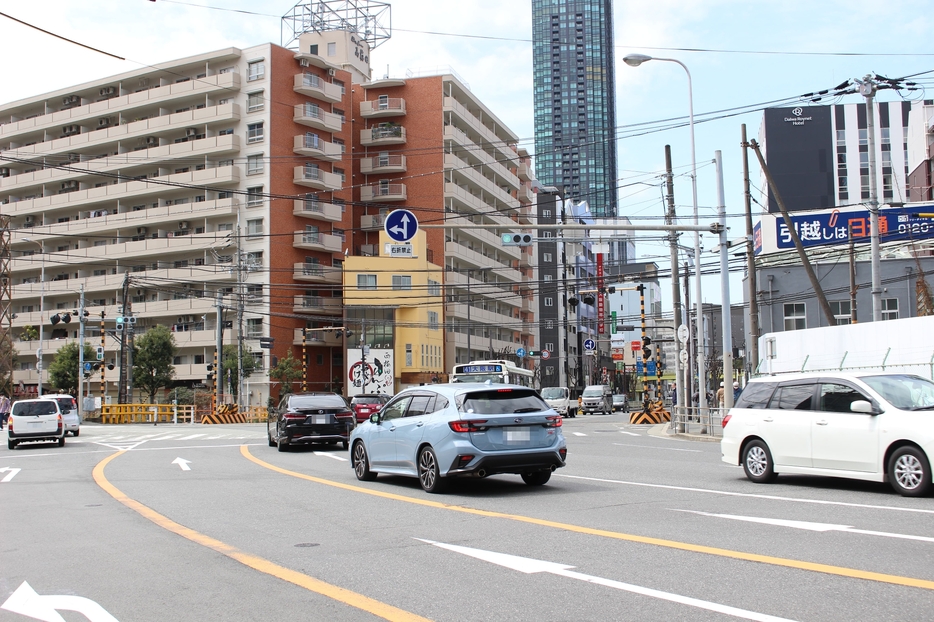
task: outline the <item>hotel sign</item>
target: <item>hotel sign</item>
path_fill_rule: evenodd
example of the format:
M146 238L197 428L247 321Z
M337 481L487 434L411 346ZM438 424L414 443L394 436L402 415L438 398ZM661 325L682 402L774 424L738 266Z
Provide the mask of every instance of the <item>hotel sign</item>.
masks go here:
M813 116L804 116L804 109L801 107L796 107L791 110L792 116L785 116L783 120L787 123L790 123L794 126L803 126L806 122L813 121Z

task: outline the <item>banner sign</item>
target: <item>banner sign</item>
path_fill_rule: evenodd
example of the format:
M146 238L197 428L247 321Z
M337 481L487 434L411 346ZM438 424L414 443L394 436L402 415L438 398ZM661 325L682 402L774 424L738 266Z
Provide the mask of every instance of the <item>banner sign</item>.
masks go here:
M850 235L855 244L869 243L871 238L870 215L868 210L842 212L837 209L830 212L792 215L791 221L801 240L803 247L810 247L850 243ZM879 209L879 221L880 243L934 238L934 219L919 216L919 213L928 213L933 210L929 207L927 212L919 212L918 208L893 207ZM783 218L779 217L776 222L776 245L779 250L794 249L794 243ZM761 229L757 226L754 236L756 252L761 252Z

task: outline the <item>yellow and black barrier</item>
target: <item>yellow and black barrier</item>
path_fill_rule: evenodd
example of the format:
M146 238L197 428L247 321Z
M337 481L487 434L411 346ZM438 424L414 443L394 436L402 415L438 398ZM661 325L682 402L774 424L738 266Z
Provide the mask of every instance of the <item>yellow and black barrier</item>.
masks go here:
M648 424L653 425L669 421L671 419L669 411L665 409L662 401L656 401L648 403L642 411L632 412L630 416L630 424Z
M210 413L203 416L201 422L203 424L221 424L246 423L246 416L240 412L237 404L219 404L216 413Z
M105 424L151 423L173 423L174 411L172 404L104 404L101 408L101 422Z

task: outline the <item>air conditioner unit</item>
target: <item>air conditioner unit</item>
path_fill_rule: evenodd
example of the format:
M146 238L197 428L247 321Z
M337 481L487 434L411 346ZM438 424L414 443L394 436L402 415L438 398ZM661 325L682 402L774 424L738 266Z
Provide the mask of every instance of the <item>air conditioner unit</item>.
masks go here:
M187 221L183 221L178 223L179 230L187 230L189 227L189 222Z
M138 227L137 230L137 234L140 235L145 235L149 232L147 227Z
M67 125L62 128L62 131L65 136L69 136L81 133L80 132L80 126L76 125Z
M80 99L77 95L68 96L63 98L63 106L72 106L76 105L80 103Z
M10 177L11 173L11 169L8 167L3 167L1 168L0 169L0 177Z
M113 118L107 117L99 119L98 124L99 128L105 128L110 126L113 122Z
M183 324L185 320L184 316L179 316L178 318L177 316L176 324Z
M28 225L33 225L35 221L35 217L31 215L27 215L26 217L25 215L25 223Z
M159 144L158 138L154 137L147 137L146 140L146 145L149 147L158 146Z
M310 65L309 61L308 60L303 58L299 60L299 63L301 67L309 67Z
M195 128L190 128L186 129L186 136L189 137L195 137L197 134L197 129Z
M139 81L139 86L144 87L149 85L149 78L140 78Z
M335 76L336 74L336 70L332 68L328 69L328 75L331 76Z
M112 87L107 87L100 89L100 95L104 97L112 97L116 95L116 88L111 86Z
M77 181L69 181L61 183L61 190L77 190L79 186Z

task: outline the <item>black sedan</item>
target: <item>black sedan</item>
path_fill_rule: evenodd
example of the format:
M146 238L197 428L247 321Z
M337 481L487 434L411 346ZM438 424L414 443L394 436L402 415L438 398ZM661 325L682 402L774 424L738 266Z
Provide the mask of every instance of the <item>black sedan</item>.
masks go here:
M343 397L333 393L303 393L288 395L281 400L279 407L270 411L267 426L267 431L269 446L277 447L279 451L286 451L294 445L321 443L332 444L341 442L344 449L348 449L349 437L354 425L354 417L353 412Z

